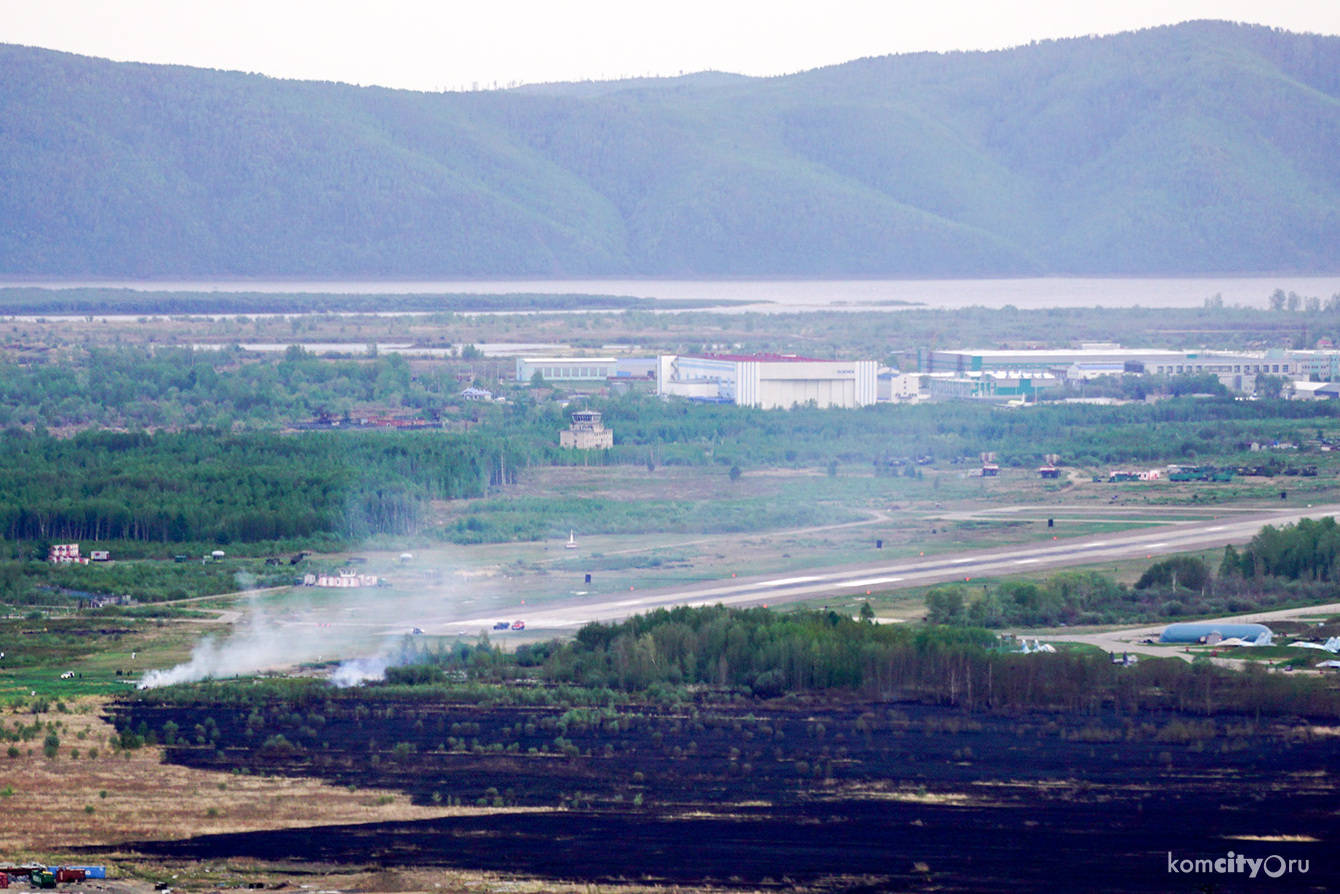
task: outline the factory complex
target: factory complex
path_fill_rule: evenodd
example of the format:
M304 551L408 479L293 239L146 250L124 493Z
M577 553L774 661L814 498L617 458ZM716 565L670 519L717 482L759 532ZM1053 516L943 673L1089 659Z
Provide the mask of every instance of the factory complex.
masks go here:
M515 359L517 382L594 389L623 390L637 388L669 397L766 409L786 409L798 406L854 408L881 402L905 403L932 400L984 400L1028 402L1051 388L1108 377L1145 376L1213 376L1227 389L1246 396L1256 395L1261 377L1275 377L1274 386L1284 385L1283 395L1297 399L1340 399L1340 350L1272 350L1257 352L1128 348L1109 342L1062 349L1002 349L918 350L913 371L883 367L874 360L823 359L786 354L665 354L649 357L524 357Z

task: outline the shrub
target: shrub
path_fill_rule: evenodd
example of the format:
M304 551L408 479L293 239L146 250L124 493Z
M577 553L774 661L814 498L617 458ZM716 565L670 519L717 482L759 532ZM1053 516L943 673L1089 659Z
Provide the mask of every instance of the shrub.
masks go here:
M1211 583L1212 577L1209 567L1197 557L1174 557L1151 565L1142 575L1134 586L1138 591L1154 587L1181 588L1196 591L1204 589Z

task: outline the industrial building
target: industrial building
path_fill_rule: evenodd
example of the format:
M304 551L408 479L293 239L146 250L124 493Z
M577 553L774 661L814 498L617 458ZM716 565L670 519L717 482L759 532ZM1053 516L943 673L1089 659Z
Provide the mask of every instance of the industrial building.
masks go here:
M516 359L516 376L518 382L529 382L537 372L548 382L555 384L581 382L602 382L617 375L618 359L607 357L594 358L576 357L522 357Z
M1035 399L1041 390L1062 385L1062 380L1055 375L1040 373L1027 374L1014 372L970 372L961 374L938 373L923 375L922 382L929 397L933 400L964 399L1013 400Z
M657 381L658 393L702 400L768 409L785 409L810 404L819 407L851 408L875 404L877 397L877 365L875 361L834 361L775 354L709 356L662 355L658 358Z
M969 380L979 376L1014 377L1023 380L1079 381L1103 376L1138 375L1174 376L1213 374L1226 388L1247 393L1255 392L1257 375L1272 375L1294 378L1315 375L1326 378L1334 371L1340 371L1340 362L1332 359L1333 352L1290 352L1277 349L1263 352L1185 351L1158 349L1127 348L1111 343L1094 343L1066 349L939 350L921 349L918 353L919 372ZM964 385L960 390L981 391ZM969 396L994 396L977 393Z

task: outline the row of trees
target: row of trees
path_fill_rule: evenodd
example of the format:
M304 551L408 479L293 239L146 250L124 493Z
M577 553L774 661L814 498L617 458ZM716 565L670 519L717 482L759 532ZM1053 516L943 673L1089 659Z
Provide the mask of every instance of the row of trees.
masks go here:
M969 587L962 584L937 585L926 594L927 620L935 624L992 628L1154 622L1185 617L1235 613L1331 598L1340 568L1340 528L1331 516L1318 520L1308 519L1278 528L1266 526L1241 550L1227 545L1217 575L1202 559L1192 556L1178 556L1151 564L1129 588L1098 572L1064 572L1043 580L1008 580Z
M829 612L808 611L781 613L765 609L731 609L720 607L660 610L616 624L588 624L572 642L551 647L538 666L541 678L573 684L636 691L683 683L733 687L765 698L789 692L834 689L856 691L875 698L902 698L981 709L1027 708L1114 709L1120 712L1166 709L1202 713L1258 711L1340 716L1340 695L1316 681L1298 681L1279 675L1228 671L1210 666L1193 666L1177 659L1144 662L1134 668L1117 668L1102 654L1024 655L1000 649L994 636L979 628L878 625Z
M1002 649L990 632L974 628L874 624L824 611L781 612L719 607L662 609L615 624L587 624L573 639L522 646L509 654L486 642L436 651L410 646L404 658L435 670L398 670L389 684L405 697L424 701L588 705L673 701L700 696L704 687L765 698L805 692L838 691L883 701L906 700L983 710L1176 711L1198 714L1233 713L1291 714L1330 718L1340 717L1340 695L1322 681L1252 670L1241 672L1173 659L1145 661L1130 669L1113 665L1105 655L1085 651L1026 655ZM259 685L207 684L206 696L279 711L305 710L335 699L364 700L360 690L319 687L310 680L276 680ZM151 703L177 704L195 702L203 695L198 687L167 687L137 696ZM493 685L521 679L544 685Z
M212 431L155 434L88 431L67 440L9 431L0 436L0 535L9 540L208 542L224 543L300 539L326 533L349 538L417 532L428 501L478 496L490 485L513 479L522 457L503 439L428 432L381 437L374 433L259 434L239 436Z
M1334 582L1340 579L1340 527L1332 515L1318 519L1302 519L1297 523L1277 528L1268 524L1251 540L1240 554L1231 546L1227 547L1219 571L1222 578L1236 576L1246 578L1270 577L1319 582Z

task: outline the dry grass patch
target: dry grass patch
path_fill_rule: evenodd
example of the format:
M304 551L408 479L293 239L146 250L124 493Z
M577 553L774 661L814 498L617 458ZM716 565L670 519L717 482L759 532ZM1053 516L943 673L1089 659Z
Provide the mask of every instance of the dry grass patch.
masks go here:
M40 739L21 744L19 758L0 757L0 792L7 792L0 801L0 851L12 859L44 859L78 846L110 846L123 841L146 839L175 839L204 834L305 827L333 824L418 819L499 811L414 805L401 793L377 789L351 790L308 779L223 774L163 763L159 747L115 752L109 745L116 731L97 713L42 716L65 725L59 732L61 745L55 758L45 756ZM0 715L11 727L16 715Z

